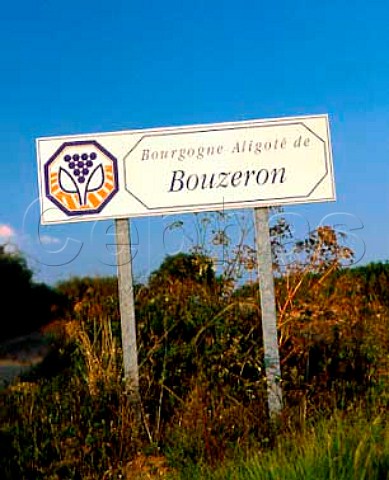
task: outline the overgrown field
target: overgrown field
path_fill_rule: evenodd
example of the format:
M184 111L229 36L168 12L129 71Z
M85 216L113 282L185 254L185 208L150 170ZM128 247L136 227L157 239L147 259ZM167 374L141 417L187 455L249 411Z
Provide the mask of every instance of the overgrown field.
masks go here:
M374 264L352 269L342 267L341 259L347 257L349 251L340 247L334 233L324 228L298 247L307 253L308 262L283 271L275 269L275 278L284 408L279 418L270 421L267 413L265 377L257 283L248 281L238 284L232 281L234 274L216 276L209 257L199 252L168 257L146 283L135 288L140 377L141 419L123 381L119 310L116 278L76 278L58 285L55 292L62 300L55 307L57 320L45 329L52 342L51 352L41 365L18 383L0 393L0 478L5 479L68 479L170 478L263 479L389 479L388 384L389 360L389 264ZM246 269L256 266L246 262Z

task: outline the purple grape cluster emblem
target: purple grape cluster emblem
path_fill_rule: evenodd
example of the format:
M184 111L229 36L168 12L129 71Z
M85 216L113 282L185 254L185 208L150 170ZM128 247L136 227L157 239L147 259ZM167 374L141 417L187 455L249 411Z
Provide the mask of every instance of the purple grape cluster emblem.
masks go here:
M104 185L104 170L96 152L87 153L82 151L82 153L66 154L63 158L63 165L59 170L59 181L61 189L67 193L77 193L81 207L86 205L88 193L98 190Z

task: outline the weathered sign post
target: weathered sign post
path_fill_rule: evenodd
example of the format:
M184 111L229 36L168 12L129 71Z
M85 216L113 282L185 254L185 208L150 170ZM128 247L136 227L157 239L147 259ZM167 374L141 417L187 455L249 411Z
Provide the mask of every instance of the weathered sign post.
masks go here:
M267 208L271 206L336 200L328 121L326 114L299 117L105 133L37 139L38 172L40 192L41 222L46 225L61 223L114 219L116 224L119 286L125 377L134 392L138 394L138 371L128 218L205 211L254 207L255 215L257 251L266 373L268 384L268 402L270 415L280 412L282 402L273 277Z
M118 275L119 302L120 310L122 343L123 347L123 361L126 385L134 392L135 401L138 402L139 392L139 378L137 356L136 325L134 300L131 249L131 239L128 219L115 219L116 234Z
M276 308L274 288L272 256L268 217L268 208L254 208L255 220L256 242L258 273L262 322L262 329L264 349L264 361L267 380L268 400L269 415L273 416L277 414L282 410L281 370L278 343L278 339L276 317Z

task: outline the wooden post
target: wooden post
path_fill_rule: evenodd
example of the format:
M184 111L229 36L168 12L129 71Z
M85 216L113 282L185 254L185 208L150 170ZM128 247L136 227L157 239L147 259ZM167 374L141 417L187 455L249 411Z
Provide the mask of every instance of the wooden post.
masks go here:
M256 239L259 289L261 308L265 372L267 381L268 401L269 414L271 418L280 413L282 405L281 373L276 320L276 310L271 246L268 217L268 208L254 208L255 219Z

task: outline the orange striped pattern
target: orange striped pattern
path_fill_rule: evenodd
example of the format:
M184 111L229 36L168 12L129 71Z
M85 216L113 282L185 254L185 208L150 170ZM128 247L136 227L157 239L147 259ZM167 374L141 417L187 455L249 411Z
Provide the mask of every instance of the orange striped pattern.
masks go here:
M101 205L108 196L115 188L113 169L111 165L105 165L104 167L105 181L102 187L98 190L87 193L85 205L81 205L79 197L77 193L69 193L62 191L59 182L59 171L54 171L50 172L50 183L49 187L51 195L69 211L74 212L80 211L95 210L101 206Z

